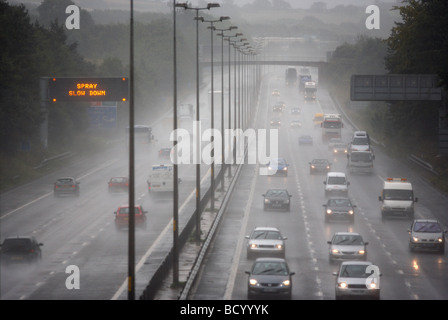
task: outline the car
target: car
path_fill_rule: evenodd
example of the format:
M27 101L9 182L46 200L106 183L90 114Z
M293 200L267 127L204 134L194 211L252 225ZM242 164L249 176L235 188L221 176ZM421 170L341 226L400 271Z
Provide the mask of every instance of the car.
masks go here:
M248 274L247 293L248 300L256 297L274 297L292 299L292 276L296 273L290 271L289 267L285 259L279 258L260 257L255 260L250 271L244 272Z
M290 127L293 128L299 128L303 125L302 124L300 120L292 120L290 123Z
M310 168L310 174L312 174L316 172L330 172L331 170L332 163L327 159L313 159L311 160L313 161L309 162Z
M344 143L335 143L332 149L332 153L335 155L347 155L348 149L347 150L347 145Z
M371 150L370 141L370 139L366 132L357 131L354 135L352 140L349 146L349 152L354 151L367 151Z
M277 103L275 104L274 104L273 108L273 112L283 112L283 104L281 103Z
M330 263L335 261L350 260L367 260L367 248L368 242L364 242L363 238L359 233L351 232L336 232L333 236L331 240L326 242L330 245L329 248L329 259Z
M356 206L351 203L350 199L341 197L342 198L332 198L328 199L326 204L323 204L324 209L325 223L331 219L337 219L335 220L344 219L349 219L353 224L355 216L355 210Z
M128 191L129 183L129 179L126 177L111 177L108 183L108 191L111 192L126 192Z
M43 244L38 242L35 237L31 236L17 236L5 238L1 246L1 252L0 250L1 261L4 265L8 265L14 263L28 263L39 262L42 257L41 247Z
M270 121L270 125L273 127L280 127L281 125L281 119L276 117L277 118L272 118Z
M245 239L248 239L247 246L247 258L249 259L256 255L269 256L278 256L284 258L285 256L285 243L286 237L283 237L279 229L275 227L255 227L250 235L246 235Z
M122 205L118 207L117 211L114 212L115 216L115 225L118 230L125 228L128 228L129 224L129 205ZM147 211L143 210L142 205L134 205L135 219L135 226L140 228L145 229L147 224L146 221L147 220L146 215Z
M335 144L339 143L343 143L342 139L340 138L330 138L329 142L328 143L328 149L331 150L332 150Z
M325 186L325 194L326 196L334 194L341 194L346 196L348 193L348 187L351 183L347 181L345 173L341 172L328 172L326 178L327 179L323 182Z
M301 135L299 138L298 143L299 141L299 145L311 145L313 144L313 140L312 136L308 135Z
M274 89L272 92L272 96L280 96L280 91L278 89Z
M272 159L267 163L268 175L272 176L273 175L287 176L288 174L288 168L289 164L287 162L284 158L274 158L276 159Z
M291 109L291 114L294 115L299 115L301 111L299 107L294 107L292 108Z
M445 249L445 235L447 232L447 230L443 230L442 226L437 220L431 219L415 219L412 223L410 228L408 232L410 236L409 239L409 248L411 252L417 249L421 249L436 250L440 252L440 253L444 253Z
M61 195L67 194L71 194L77 196L81 195L80 194L80 185L79 187L80 182L78 181L73 177L60 177L62 178L58 178L54 184L53 191L54 189L54 196L57 197Z
M159 151L158 155L159 159L170 159L172 148L164 147L166 148L161 148Z
M351 261L346 261L342 262L338 272L333 272L333 275L336 276L335 292L335 296L337 300L344 298L354 298L358 299L363 298L380 299L380 283L379 278L381 275L379 268L370 261L361 261L353 260Z
M286 211L290 211L290 198L292 197L287 190L288 189L268 189L265 194L261 195L264 197L263 203L263 207L265 211L269 209L285 209Z

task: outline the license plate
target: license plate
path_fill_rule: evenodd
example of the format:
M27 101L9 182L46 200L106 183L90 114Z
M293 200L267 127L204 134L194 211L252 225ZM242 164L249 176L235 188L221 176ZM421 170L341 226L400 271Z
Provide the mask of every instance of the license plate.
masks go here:
M277 290L274 288L266 288L265 287L264 292L274 292Z

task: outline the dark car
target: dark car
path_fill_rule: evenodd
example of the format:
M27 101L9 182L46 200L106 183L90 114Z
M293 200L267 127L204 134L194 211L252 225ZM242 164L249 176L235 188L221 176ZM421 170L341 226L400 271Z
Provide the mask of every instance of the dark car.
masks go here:
M281 125L281 119L279 118L272 118L270 121L270 125L274 127L280 127Z
M276 103L273 107L273 112L283 112L284 107L282 103Z
M245 271L248 276L248 286L247 297L250 299L256 297L274 297L291 299L292 295L292 277L295 273L290 271L289 267L285 259L279 258L258 258L254 262L250 271Z
M71 177L60 177L54 184L54 196L59 196L65 194L69 194L77 196L81 195L80 194L80 185L79 187L80 182L78 182L75 178Z
M262 195L264 198L263 204L264 208L265 211L269 209L285 209L286 211L290 211L290 198L292 197L286 189L269 189L266 193Z
M171 152L172 148L161 148L159 151L158 157L161 159L170 159Z
M267 165L268 173L271 177L271 175L276 175L287 176L288 174L288 167L289 165L284 158L277 158L270 161L269 161Z
M299 145L313 145L313 140L312 136L308 135L304 135L300 136L298 141Z
M299 115L301 111L299 107L294 107L292 108L291 109L291 114L294 115Z
M16 263L25 263L38 262L41 258L41 248L40 248L43 244L38 242L34 237L30 236L19 236L15 237L10 237L5 239L1 245L1 262L5 264Z
M325 221L329 221L331 219L347 219L353 222L355 214L355 210L356 205L353 205L348 198L329 198L327 203L322 205L325 207L324 215L325 213Z
M313 159L310 163L309 161L310 169L310 174L312 174L316 172L322 172L326 173L331 171L331 167L332 163L330 163L328 159Z
M108 184L108 188L109 192L127 192L128 190L129 185L129 181L127 177L113 177L109 180Z
M128 228L129 222L129 205L122 205L114 212L115 216L115 225L117 229L119 229ZM146 215L147 211L144 211L141 205L134 205L134 209L135 225L136 227L140 227L144 229L146 228Z

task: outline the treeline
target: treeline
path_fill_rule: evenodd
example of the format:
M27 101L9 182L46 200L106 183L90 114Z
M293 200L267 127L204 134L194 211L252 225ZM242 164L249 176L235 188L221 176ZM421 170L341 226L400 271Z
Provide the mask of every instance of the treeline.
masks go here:
M437 74L441 80L440 84L444 89L448 89L448 42L445 37L448 33L448 3L443 0L434 0L425 2L413 0L403 1L403 5L394 7L401 14L402 22L396 23L387 39L361 37L353 44L344 43L335 50L328 66L323 73L328 83L332 84L332 90L346 106L350 106L350 75L355 74ZM438 110L441 102L419 101L396 102L371 102L369 108L346 108L361 123L363 128L369 130L375 138L385 144L391 154L397 156L407 156L414 153L432 164L440 171L442 180L448 181L448 162L445 157L439 157L438 140L439 117Z

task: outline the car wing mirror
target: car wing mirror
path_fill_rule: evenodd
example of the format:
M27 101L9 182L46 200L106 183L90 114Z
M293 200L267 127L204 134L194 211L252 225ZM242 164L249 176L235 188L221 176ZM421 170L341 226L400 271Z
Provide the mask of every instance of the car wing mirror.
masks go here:
M250 271L245 271L246 274L250 275Z
M327 244L331 244L331 241L327 241Z
M295 272L290 272L290 276L291 276L295 275Z
M418 198L416 197L414 201L417 202L418 202Z
M245 239L249 239L250 237L251 236L247 235L246 234Z
M368 245L369 243L370 242L365 242L365 245Z
M338 272L332 272L333 277L334 276L338 276Z

